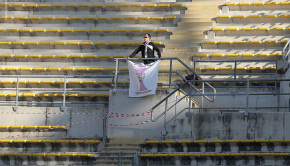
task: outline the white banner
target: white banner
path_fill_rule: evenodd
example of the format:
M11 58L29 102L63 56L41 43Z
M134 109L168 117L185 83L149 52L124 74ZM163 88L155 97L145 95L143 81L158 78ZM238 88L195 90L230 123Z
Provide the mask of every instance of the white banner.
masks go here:
M156 90L158 81L158 71L160 60L156 61L156 62L145 65L142 63L132 63L134 62L128 60L128 64L130 80L129 95L129 97L141 97L149 95L154 94Z

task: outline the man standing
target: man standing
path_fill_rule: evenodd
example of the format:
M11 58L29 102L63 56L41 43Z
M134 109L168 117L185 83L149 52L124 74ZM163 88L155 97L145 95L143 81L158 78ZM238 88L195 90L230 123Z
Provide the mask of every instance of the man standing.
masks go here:
M133 58L135 55L141 51L142 55L142 58L155 58L154 54L154 50L156 50L158 54L158 56L161 60L162 58L161 53L159 48L151 41L151 35L148 33L147 32L144 36L144 43L139 46L128 58L129 60L129 58ZM149 64L151 63L156 61L154 60L144 60L144 64Z

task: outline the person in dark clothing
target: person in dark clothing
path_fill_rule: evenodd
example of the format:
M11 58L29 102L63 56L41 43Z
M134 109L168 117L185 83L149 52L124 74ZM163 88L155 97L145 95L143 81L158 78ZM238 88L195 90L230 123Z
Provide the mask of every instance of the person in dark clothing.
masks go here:
M155 58L154 53L154 51L157 51L158 55L159 58L162 59L161 53L159 48L151 41L151 35L148 33L147 32L144 36L144 43L139 46L128 58L128 59L132 58L141 51L142 57L143 58ZM154 60L144 60L144 64L149 64L151 63L156 61Z

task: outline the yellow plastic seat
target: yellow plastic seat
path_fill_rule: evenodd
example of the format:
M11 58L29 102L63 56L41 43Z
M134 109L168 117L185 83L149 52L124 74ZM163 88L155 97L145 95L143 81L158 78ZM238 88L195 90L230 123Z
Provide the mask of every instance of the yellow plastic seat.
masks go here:
M251 4L249 3L245 2L243 3L239 3L240 6L249 6Z
M164 19L176 19L178 17L174 16L165 16Z
M19 29L19 32L32 32L32 30L30 29Z
M260 30L266 30L267 31L271 29L269 28L264 27L260 27L256 29L259 31Z
M233 16L227 15L219 15L218 18L231 18Z
M6 70L16 71L20 68L11 67L7 67L9 68L6 68Z
M58 20L68 20L70 18L68 17L55 17L57 21Z
M70 143L84 143L84 140L70 140Z
M70 17L70 20L80 20L85 19L86 20L90 20L90 18L88 17L83 17L85 18L81 17ZM96 17L94 17L94 19L92 17L93 21Z
M253 31L255 29L253 28L242 28L243 31Z
M55 7L64 7L64 5L62 4L53 4L50 6Z
M207 143L209 141L205 140L194 140L194 143Z
M220 44L231 44L233 42L231 41L220 41Z
M67 7L77 7L79 5L73 4L67 4L63 6Z
M247 57L254 57L255 54L242 54L242 56Z
M234 15L233 18L246 18L246 15Z
M261 41L249 41L249 43L254 44L259 44L263 42Z
M14 19L14 17L12 16L1 16L1 19Z
M266 5L278 5L280 3L278 2L266 2Z
M81 43L79 42L67 42L68 45L79 45Z
M95 81L84 81L84 84L95 84L97 82Z
M249 18L261 18L263 16L261 15L249 15Z
M244 44L248 41L234 41L235 44Z
M269 54L263 53L259 53L261 54L256 54L256 56L269 56Z
M93 154L85 153L77 153L77 156L84 157L88 157L92 155Z
M266 40L265 43L278 43L278 41L276 40Z
M97 20L109 20L109 17L97 17Z
M48 94L38 94L37 97L50 97L52 95Z
M280 5L290 5L290 2L280 2Z
M141 4L132 4L131 7L143 7L145 5Z
M10 126L11 129L23 129L23 126Z
M60 32L60 30L58 29L48 29L47 32Z
M89 32L101 32L101 30L96 29L93 29L89 30Z
M40 42L40 45L52 45L54 43L52 42Z
M11 45L13 43L11 42L0 42L0 45Z
M0 129L7 129L11 126L0 126Z
M164 18L162 17L151 17L152 20L162 20Z
M103 68L91 68L91 71L103 71L105 69Z
M142 16L144 17L138 17L139 20L148 20L152 17L146 17Z
M46 153L32 153L32 156L42 156L42 157L46 156Z
M40 58L42 56L40 55L28 55L29 58Z
M129 4L119 4L118 7L131 7L131 5Z
M77 156L77 153L62 153L61 155L65 157L67 156L70 157Z
M23 97L35 97L36 94L23 94Z
M84 58L96 58L98 56L96 55L84 55Z
M56 18L54 17L42 17L43 20L54 20Z
M68 43L66 42L54 42L54 45L66 45Z
M107 43L105 42L94 42L95 45L107 45Z
M24 126L25 129L37 129L37 126Z
M61 70L66 71L74 71L76 69L74 68L64 68Z
M99 4L93 4L90 6L95 7L103 7L105 5Z
M273 30L285 30L287 28L283 27L274 27Z
M217 41L205 41L204 44L217 44Z
M80 45L93 45L93 42L80 42Z
M42 83L54 84L56 82L54 81L42 81ZM39 93L38 96L40 95Z
M84 20L96 20L98 18L96 17L84 17Z
M50 129L52 127L50 126L36 126L40 129Z
M48 69L46 68L34 68L35 71L46 71Z
M196 54L196 57L208 57L210 55L208 54Z
M265 18L276 18L278 16L276 15L265 15Z
M60 71L62 69L60 68L48 68L48 71Z
M127 32L127 30L125 29L119 29L115 30L115 32Z
M86 140L85 143L89 143L96 144L102 142L99 140Z
M5 80L0 82L3 84L8 84L6 83L10 84L14 82L10 81L7 81Z
M252 5L264 5L266 3L262 2L253 2Z
M84 82L82 81L69 81L70 84L82 84Z

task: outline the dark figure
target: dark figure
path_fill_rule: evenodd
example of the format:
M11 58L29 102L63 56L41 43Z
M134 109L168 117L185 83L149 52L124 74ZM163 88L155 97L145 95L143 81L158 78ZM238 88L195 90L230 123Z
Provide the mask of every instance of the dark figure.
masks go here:
M142 58L155 58L154 54L154 50L156 50L158 54L158 56L161 60L162 58L161 53L159 48L151 41L151 35L148 33L147 32L144 36L144 43L139 46L128 58L129 60L129 58L133 58L135 55L141 51L142 55ZM144 64L149 64L151 63L156 61L154 60L144 60Z

